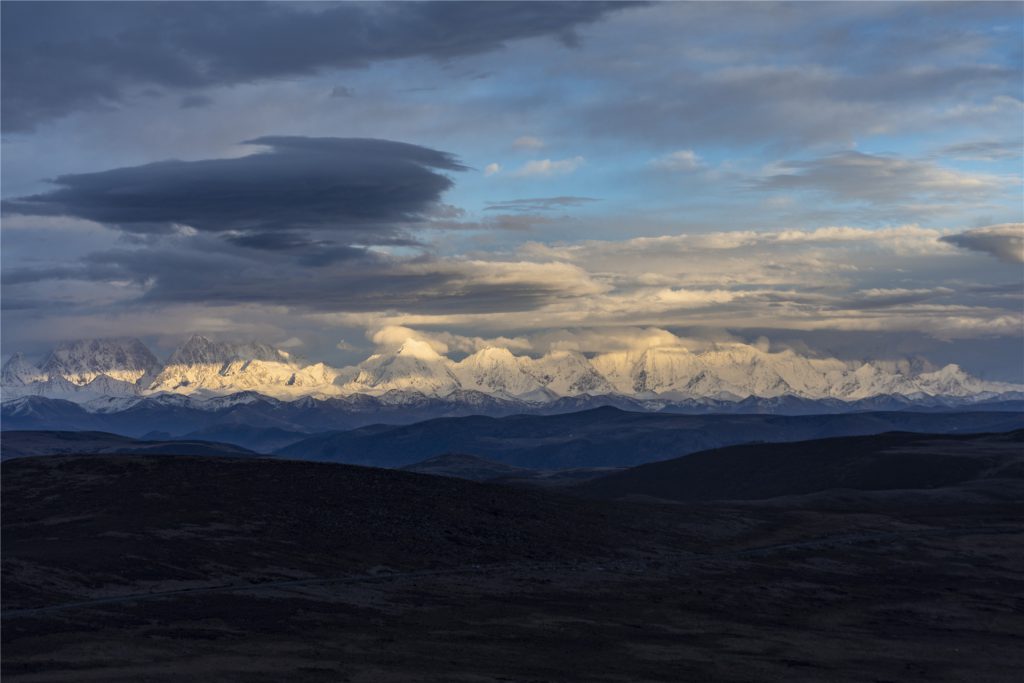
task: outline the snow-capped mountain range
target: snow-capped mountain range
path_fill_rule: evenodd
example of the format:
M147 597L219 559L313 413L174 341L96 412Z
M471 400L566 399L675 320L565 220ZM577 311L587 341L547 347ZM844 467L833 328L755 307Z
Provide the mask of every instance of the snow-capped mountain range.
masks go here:
M456 362L439 353L426 341L410 338L396 348L371 355L358 365L342 368L302 361L284 350L258 343L230 344L195 335L175 350L163 365L139 339L80 340L60 344L37 366L16 353L3 367L0 377L4 402L31 395L63 399L109 411L150 395L172 402L177 394L199 399L253 395L262 395L284 400L369 396L379 401L408 401L410 396L460 400L471 394L541 404L569 397L620 396L643 400L693 400L737 401L751 397L770 399L790 396L802 399L856 401L878 396L984 398L1024 391L1024 386L979 380L953 364L937 369L922 361L850 361L804 357L792 351L771 352L734 342L697 352L680 347L654 347L638 351L609 352L590 357L575 351L555 350L541 357L519 356L504 348L485 348Z

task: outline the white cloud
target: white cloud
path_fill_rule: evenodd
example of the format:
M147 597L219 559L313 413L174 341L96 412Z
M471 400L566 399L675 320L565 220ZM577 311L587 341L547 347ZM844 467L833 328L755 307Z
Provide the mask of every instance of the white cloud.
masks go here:
M500 164L496 163L489 163L484 169L484 176L492 176L497 174L501 172L502 168Z
M382 350L394 350L410 339L428 344L436 353L445 354L450 352L473 353L482 349L492 347L506 348L512 351L521 353L530 351L532 347L530 340L524 337L514 337L500 336L487 338L476 336L466 336L445 331L439 332L416 329L401 325L387 325L369 331L367 337Z
M572 173L585 163L584 157L580 156L559 160L554 160L548 159L528 161L513 174L517 177L542 176L564 175Z
M429 334L400 325L388 325L375 330L368 331L367 336L373 344L385 350L392 350L402 346L405 342L412 340L427 343L436 353L443 354L448 353L448 345Z
M637 327L610 326L600 328L565 330L555 330L534 335L532 339L534 347L543 352L554 350L567 350L594 353L614 351L641 351L649 348L664 347L687 347L687 341L666 330L654 327L641 328Z
M676 151L661 157L654 159L649 162L651 166L660 170L675 172L689 172L698 170L703 166L701 158L693 150L685 149Z
M699 307L717 304L728 303L735 300L740 294L721 289L713 290L677 289L665 288L655 293L655 299L661 304L678 307Z

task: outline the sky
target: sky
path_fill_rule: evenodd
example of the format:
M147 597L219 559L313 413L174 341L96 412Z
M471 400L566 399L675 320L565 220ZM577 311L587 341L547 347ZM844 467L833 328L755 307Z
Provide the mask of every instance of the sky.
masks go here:
M491 344L534 356L559 347L591 353L666 344L698 348L731 340L848 359L923 357L939 364L954 362L984 378L1024 382L1024 5L1017 3L547 3L7 3L0 4L2 113L2 352L41 356L54 342L80 337L137 336L165 354L190 333L275 344L309 358L345 366L412 334L457 357Z

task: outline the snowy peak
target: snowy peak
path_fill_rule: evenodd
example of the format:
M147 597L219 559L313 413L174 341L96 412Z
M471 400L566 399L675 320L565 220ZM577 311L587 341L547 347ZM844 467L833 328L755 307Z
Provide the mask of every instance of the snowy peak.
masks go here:
M262 343L233 344L213 341L200 335L194 335L172 353L166 366L147 388L151 392L200 393L220 395L249 391L282 398L297 398L304 395L329 395L338 393L334 382L339 372L322 364L303 365L292 359L288 353Z
M767 352L746 344L721 344L702 352L693 352L683 347L654 347L638 352L616 352L598 355L591 363L612 385L618 393L643 396L665 395L678 398L713 398L733 400L749 397L772 398L790 395L810 399L836 398L849 401L880 395L929 395L964 396L990 391L997 393L1018 390L1015 385L980 382L953 365L931 373L914 372L923 364L906 362L849 362L836 359L814 359L803 357L791 351Z
M488 347L468 356L454 366L454 372L463 388L495 395L511 397L528 396L543 390L545 383L541 381L530 372L531 358L514 356L507 348Z
M395 352L374 354L358 365L356 376L341 387L342 394L363 393L378 395L391 391L413 391L429 396L445 396L461 388L461 384L453 372L454 362L439 354L426 342L408 339Z
M531 362L528 367L530 372L548 392L558 396L599 395L615 393L614 387L594 366L584 355L578 352L563 350L555 350Z
M258 343L234 344L213 341L201 335L193 335L190 339L176 349L168 360L167 365L202 365L227 364L238 361L253 361L286 362L289 356L270 346Z
M38 396L68 400L78 403L84 403L103 398L128 398L140 396L141 392L139 385L133 382L119 380L105 375L98 375L89 382L81 385L72 382L57 373L44 379L21 385L3 386L3 398L7 400L27 396Z
M322 363L309 364L264 343L231 344L194 335L176 349L162 369L154 355L137 339L83 340L61 344L48 356L43 367L37 367L17 353L1 369L4 400L33 395L66 399L87 405L101 405L101 399L115 399L118 405L146 396L210 398L244 395L246 402L260 396L286 400L335 397L367 398L402 403L441 398L455 402L471 395L473 401L513 399L533 403L572 397L619 395L645 401L774 399L779 398L859 400L880 396L902 396L915 401L935 397L963 398L1000 395L1023 390L1019 385L981 381L954 364L939 369L922 360L849 361L832 358L808 358L790 350L774 352L746 344L726 343L697 351L678 346L661 346L587 356L577 351L554 350L538 358L514 355L508 348L485 347L455 363L425 340L410 338L397 347L374 354L356 366L338 369Z
M25 359L21 353L16 353L5 363L0 371L0 384L6 387L16 387L46 380L47 375L37 367Z
M420 340L412 339L407 339L399 348L395 354L398 357L418 359L429 362L440 361L444 358L432 348L429 343Z
M78 386L84 386L102 375L124 382L134 383L159 368L159 361L140 340L133 338L112 338L108 339L78 340L60 343L49 355L40 368L49 377L59 376Z

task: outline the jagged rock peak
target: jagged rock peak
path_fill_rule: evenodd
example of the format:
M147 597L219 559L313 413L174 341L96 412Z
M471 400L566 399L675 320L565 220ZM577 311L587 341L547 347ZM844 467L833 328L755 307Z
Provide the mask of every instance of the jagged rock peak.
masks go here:
M39 381L45 381L47 375L24 357L22 353L18 352L13 355L3 366L0 370L0 384L7 386L20 386Z
M254 342L239 344L212 341L206 337L198 334L194 334L172 353L167 364L172 365L222 364L238 361L249 361L256 360L276 362L287 362L289 356L268 345Z
M39 368L50 377L60 376L77 385L85 385L102 375L124 382L135 382L159 368L160 364L158 360L143 342L136 338L120 338L84 339L62 342L57 345Z

